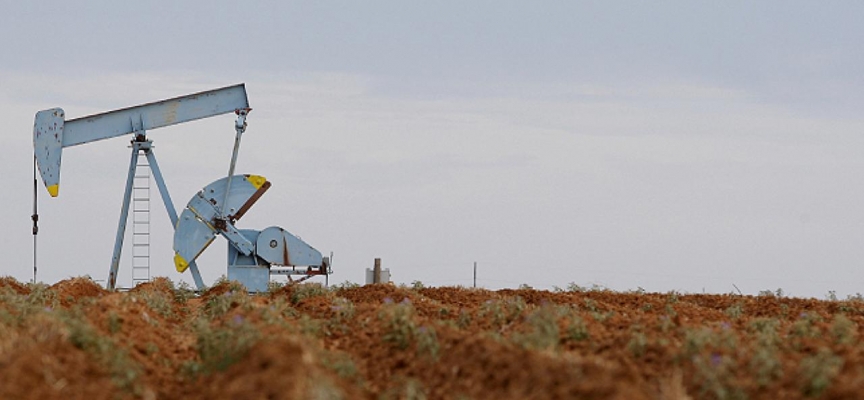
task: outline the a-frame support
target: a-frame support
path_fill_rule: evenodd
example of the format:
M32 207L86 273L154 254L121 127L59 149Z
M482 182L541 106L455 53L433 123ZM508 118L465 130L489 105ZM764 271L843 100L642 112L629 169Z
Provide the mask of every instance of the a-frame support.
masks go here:
M152 148L152 140L147 139L145 133L143 129L135 132L135 137L131 143L132 152L122 207L109 274L108 289L113 291L116 287L116 281L124 239L134 181L139 154L143 152L147 158L153 175L172 225L172 227L176 227L178 218L176 210L173 205ZM197 266L194 261L189 264L189 269L198 290L205 290L204 284Z

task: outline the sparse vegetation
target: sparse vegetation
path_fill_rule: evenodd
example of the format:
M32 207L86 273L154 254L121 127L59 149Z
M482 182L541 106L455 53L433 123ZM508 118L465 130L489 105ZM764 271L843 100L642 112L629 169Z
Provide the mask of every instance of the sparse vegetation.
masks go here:
M293 285L293 290L291 296L291 300L293 304L297 304L306 299L321 296L327 296L331 295L331 292L327 290L324 286L318 283L305 283Z
M652 293L639 289L619 294L598 286L585 289L574 284L548 292L529 289L494 291L476 289L428 287L419 282L404 286L343 284L329 289L317 284L273 285L269 295L250 295L239 283L223 280L199 296L185 284L175 286L167 280L142 285L127 293L109 293L84 277L52 285L17 283L0 277L0 372L4 377L0 398L57 397L38 390L59 385L76 393L110 393L109 398L257 398L291 393L295 398L511 398L566 391L568 398L612 397L625 398L656 398L658 387L673 386L678 398L707 399L765 398L778 392L789 398L844 397L864 376L858 350L862 318L860 296L839 300L833 292L824 300L790 298L780 290L766 291L759 296ZM234 379L256 385L210 384ZM292 372L292 386L281 386L287 370ZM40 382L25 387L17 382Z

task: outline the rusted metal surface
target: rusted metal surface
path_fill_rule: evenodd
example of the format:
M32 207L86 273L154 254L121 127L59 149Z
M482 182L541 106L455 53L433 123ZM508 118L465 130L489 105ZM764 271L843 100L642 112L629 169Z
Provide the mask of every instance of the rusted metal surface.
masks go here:
M233 222L240 219L257 201L271 186L271 182L267 181L238 209L237 212L229 216L229 220Z
M290 260L290 256L288 248L289 248L288 244L285 238L283 238L283 260L282 265L292 265L292 264Z

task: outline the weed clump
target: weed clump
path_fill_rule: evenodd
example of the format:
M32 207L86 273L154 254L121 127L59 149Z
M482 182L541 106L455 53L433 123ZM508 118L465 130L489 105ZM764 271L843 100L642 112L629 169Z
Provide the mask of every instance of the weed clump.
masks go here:
M562 312L557 306L544 305L531 312L526 318L526 323L528 327L526 332L514 334L513 341L525 349L534 350L556 350L559 344L559 331L558 320Z
M487 300L480 308L478 314L482 317L490 318L493 325L499 328L511 323L519 318L528 306L520 296L506 298L502 300Z
M118 346L116 342L110 338L102 335L87 321L79 308L67 311L62 311L58 313L69 332L68 339L74 346L92 355L100 364L105 365L111 376L114 383L120 388L138 394L142 393L143 387L138 383L138 379L141 375L142 371L141 367L130 358L126 350Z
M331 294L329 290L319 283L305 283L303 284L297 284L293 286L293 290L290 297L293 304L298 304L306 299L321 296L327 296Z
M227 324L214 326L209 321L199 320L195 325L195 332L197 337L196 348L200 361L187 364L186 368L188 373L197 374L203 373L207 374L219 371L223 371L244 357L248 352L260 339L260 332L253 326L241 320L233 320Z
M205 316L211 320L222 316L226 314L231 310L237 308L248 308L250 301L246 288L238 282L232 281L225 285L219 287L223 289L215 293L211 293L216 287L207 293L203 309Z
M382 308L378 316L380 320L384 323L385 329L382 339L386 342L401 350L406 350L412 343L416 343L418 353L426 355L434 359L438 358L440 347L438 341L437 334L434 328L430 326L418 326L415 320L415 310L411 303L406 300L399 303L386 303Z
M803 390L805 396L812 397L817 397L823 394L830 385L834 378L839 372L843 364L843 359L833 353L830 349L821 348L816 355L809 356L802 360L800 367L800 372L802 376L804 385Z

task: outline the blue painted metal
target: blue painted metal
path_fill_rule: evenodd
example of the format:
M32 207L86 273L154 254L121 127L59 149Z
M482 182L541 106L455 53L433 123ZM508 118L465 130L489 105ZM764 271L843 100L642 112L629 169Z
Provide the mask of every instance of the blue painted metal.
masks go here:
M316 250L295 236L279 227L271 227L261 231L237 229L234 224L269 187L270 183L260 176L234 175L241 137L246 128L246 116L250 110L244 84L231 86L66 121L64 111L59 108L40 111L36 115L33 135L35 156L39 171L50 194L54 196L58 195L62 149L68 147L132 133L136 136L132 143L132 154L109 275L109 289L115 288L135 172L140 151L146 155L170 219L175 227L174 248L176 253L175 264L179 256L187 265L199 290L204 288L195 260L214 239L217 234L223 235L229 242L229 279L238 279L254 291L266 291L272 266L291 267L273 269L272 273L310 276L331 274L329 261ZM238 115L235 125L236 135L228 176L212 183L196 194L178 218L152 150L151 141L146 139L145 132L152 129L222 114L233 111ZM297 270L301 266L307 266L305 271Z
M34 148L40 174L46 187L55 189L48 189L51 195L56 196L60 177L61 153L64 125L64 118L65 114L62 109L57 108L37 112L35 119L33 136Z
M237 231L231 220L248 202L253 201L256 194L264 185L254 185L249 179L250 175L237 175L232 177L234 181L232 190L228 191L228 177L217 180L206 186L191 199L181 214L175 227L174 244L175 253L188 262L194 261L212 242L217 234L223 234L235 248L244 254L251 254L254 249L253 243Z
M241 281L251 292L266 291L270 274L302 275L306 278L317 275L325 275L331 273L328 263L319 251L281 227L270 227L263 230L236 230L232 222L234 215L241 215L270 185L259 176L235 175L229 192L228 177L213 182L197 193L188 203L181 215L175 230L174 247L176 254L186 261L195 260L219 234L225 237L230 244L228 251L228 279ZM293 268L271 270L273 266L284 266Z
M129 134L138 131L144 131L241 110L247 110L249 106L244 84L231 86L188 95L75 119L64 122L65 113L59 108L41 111L36 114L34 126L34 146L40 173L47 188L59 184L62 148Z
M116 236L111 265L109 271L108 288L112 290L116 287L117 276L127 220L131 197L133 184L137 162L141 148L141 142L133 142L132 147L132 152L123 201L121 209L121 213Z
M223 114L249 108L247 96L244 83L232 86L211 90L160 101L79 118L66 122L63 138L63 147L68 147L136 132L130 125L130 120L140 119L143 130L150 130Z
M238 212L243 205L250 201L262 185L257 186L250 179L263 178L263 177L252 175L238 175L231 177L235 180L229 193L227 184L229 177L222 178L211 183L203 188L199 193L201 198L213 206L219 217L228 218ZM226 193L230 194L226 199L225 195Z
M265 229L260 232L256 241L256 254L261 258L270 264L284 266L321 266L323 257L320 252L289 232L280 227L273 226Z
M236 132L234 145L228 173L226 187L223 204L227 204L230 191L232 176L233 178L237 158L239 153L239 149L242 133L244 133L247 125L245 120L249 110L240 110L237 112L238 116L235 122L235 130Z
M228 257L227 276L229 280L234 280L240 282L251 292L267 292L270 274L268 265L259 263L254 254L245 255L239 252L232 246L228 246ZM260 232L255 230L240 230L240 234L255 242Z
M170 196L159 167L151 145L145 153L155 181L169 217L172 227L176 227L178 219L177 213ZM197 289L202 291L206 288L196 263L194 261L189 263L189 269Z

